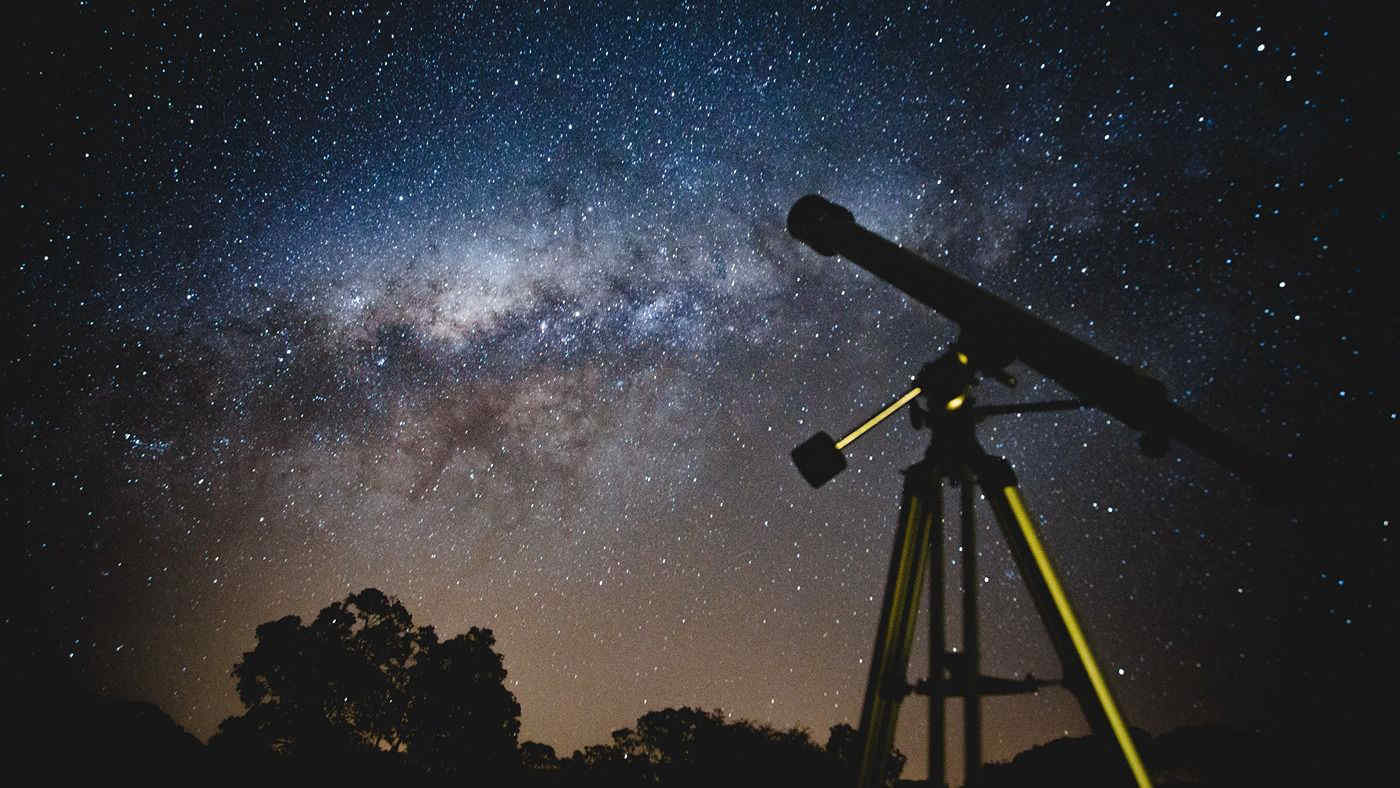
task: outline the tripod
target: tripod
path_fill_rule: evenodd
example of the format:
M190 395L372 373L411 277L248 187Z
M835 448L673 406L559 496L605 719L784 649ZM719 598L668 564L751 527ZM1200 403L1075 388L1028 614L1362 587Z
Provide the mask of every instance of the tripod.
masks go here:
M980 695L1017 687L978 675L974 575L965 582L965 655L954 661L944 654L942 579L942 484L949 480L962 488L965 563L974 559L971 482L980 483L1065 671L1061 683L1074 694L1093 732L1106 742L1116 740L1133 779L1142 787L1151 783L1037 534L1008 463L985 454L972 434L977 419L992 414L1093 406L1140 433L1139 446L1147 456L1164 457L1172 440L1192 448L1264 490L1277 490L1282 467L1205 424L1168 399L1165 385L1023 310L857 224L851 210L812 193L799 199L788 212L788 233L824 257L839 254L959 325L963 335L948 353L923 368L910 391L839 441L819 432L791 453L803 477L817 488L847 467L840 449L921 394L931 408L914 410L916 427L931 426L934 437L925 459L906 470L896 539L861 719L863 750L860 778L862 788L880 783L900 703L910 690L905 679L924 573L931 573L933 618L930 674L922 689L931 696L930 776L942 774L942 701L959 691L966 699L969 785L975 784L980 757ZM1033 404L1009 408L975 408L968 403L975 372L1012 384L1004 367L1014 361L1023 362L1084 401ZM944 681L945 668L962 680Z
M808 482L818 487L845 468L844 446L922 394L930 409L913 404L915 428L929 427L933 436L923 459L906 469L895 540L860 721L862 748L858 785L865 788L882 784L901 702L911 691L930 696L929 780L940 785L944 774L944 700L950 697L964 697L965 785L974 787L981 779L981 695L1033 692L1051 681L1001 679L980 675L976 596L976 559L973 481L981 487L1063 667L1062 685L1074 695L1093 732L1106 741L1116 740L1133 780L1141 787L1151 783L1026 508L1009 462L986 453L975 439L975 424L989 415L1085 407L1081 401L1058 401L1016 406L973 407L970 402L978 347L965 339L921 370L910 391L838 442L821 432L793 451L793 459ZM963 553L963 654L945 654L943 550L943 483L960 487ZM915 633L919 602L926 573L930 588L930 659L928 679L914 686L908 685L906 673ZM1010 376L1002 372L993 375L1010 384Z

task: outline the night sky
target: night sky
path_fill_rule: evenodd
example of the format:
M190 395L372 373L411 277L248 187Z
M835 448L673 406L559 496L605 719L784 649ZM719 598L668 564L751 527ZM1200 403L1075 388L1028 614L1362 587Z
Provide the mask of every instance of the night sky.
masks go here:
M239 707L229 672L262 621L315 611L369 585L385 590L444 635L491 627L522 708L522 735L568 753L665 706L695 705L782 727L856 724L896 518L901 469L919 458L926 439L900 417L854 444L849 471L815 492L798 477L787 453L819 428L838 435L890 400L956 336L956 326L842 259L820 257L788 236L783 219L796 198L815 191L850 208L859 222L1165 382L1175 402L1282 464L1347 465L1353 483L1394 464L1325 452L1395 438L1396 408L1379 368L1394 361L1394 317L1368 318L1367 242L1394 224L1364 183L1395 160L1394 139L1368 110L1367 45L1327 12L1287 15L1247 6L1001 10L996 2L885 6L854 12L819 4L377 5L328 12L320 4L190 10L53 2L13 33L4 209L12 240L5 270L5 495L39 652L93 692L152 701L202 740ZM989 420L980 433L988 450L1011 460L1127 718L1153 734L1203 722L1274 728L1287 719L1291 646L1391 621L1394 601L1367 593L1364 573L1394 563L1389 514L1272 499L1184 448L1159 461L1140 456L1134 432L1098 412ZM984 508L981 550L984 669L1002 676L1061 674L1034 610ZM1087 727L1065 691L985 701L987 757L997 759ZM982 403L1064 398L1056 384L1020 367L1018 389L983 384ZM907 703L897 743L924 774L925 705Z

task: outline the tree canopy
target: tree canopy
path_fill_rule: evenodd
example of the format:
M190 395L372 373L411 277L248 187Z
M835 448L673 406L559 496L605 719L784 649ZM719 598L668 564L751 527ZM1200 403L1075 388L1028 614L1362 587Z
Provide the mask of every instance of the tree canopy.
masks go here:
M410 613L399 601L372 587L323 608L309 626L294 614L256 627L257 646L234 665L232 673L246 713L224 720L210 745L227 750L249 750L317 758L346 753L401 752L428 772L449 774L468 769L499 771L516 765L520 706L504 684L507 673L490 630L476 628L441 643L432 626L415 627Z

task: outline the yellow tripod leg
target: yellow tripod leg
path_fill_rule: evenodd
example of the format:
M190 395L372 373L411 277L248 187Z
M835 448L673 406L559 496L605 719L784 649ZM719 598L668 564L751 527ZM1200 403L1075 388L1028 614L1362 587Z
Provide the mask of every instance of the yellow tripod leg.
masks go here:
M1000 488L1000 499L994 499L990 490L985 490L999 519L1009 513L1016 525L1025 550L1029 552L1043 585L1063 625L1062 639L1066 635L1091 686L1114 737L1119 745L1134 779L1140 788L1151 788L1151 783L1141 759L1069 602L1040 540L1032 519L1016 486L1012 484ZM1010 529L1003 528L1009 541L1013 541L1013 554L1018 553ZM1056 629L1047 618L1046 624L1055 640ZM1027 576L1033 595L1038 590ZM1090 715L1091 726L1095 719Z
M858 786L871 788L882 785L893 741L900 703L907 692L907 667L916 628L918 609L927 569L930 540L934 520L941 517L941 481L925 462L906 470L900 517L864 700L860 724L862 746Z

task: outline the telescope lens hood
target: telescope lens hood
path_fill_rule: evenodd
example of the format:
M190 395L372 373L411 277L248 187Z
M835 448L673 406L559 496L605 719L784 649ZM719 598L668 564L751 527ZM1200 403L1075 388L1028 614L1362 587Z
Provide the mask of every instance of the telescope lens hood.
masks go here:
M851 211L818 195L812 194L800 198L792 207L787 218L787 228L790 234L824 256L833 256L837 250L837 240L855 221Z

